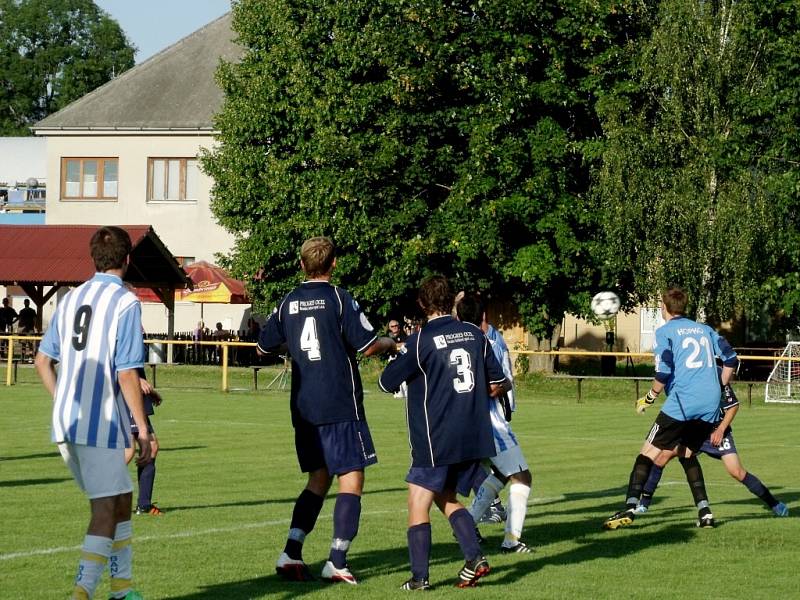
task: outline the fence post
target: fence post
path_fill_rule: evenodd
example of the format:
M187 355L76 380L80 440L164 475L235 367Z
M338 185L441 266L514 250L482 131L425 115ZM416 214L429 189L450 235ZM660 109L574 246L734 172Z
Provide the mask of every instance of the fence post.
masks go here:
M228 390L228 352L229 348L227 342L222 342L222 391L227 392Z
M12 384L13 351L14 337L10 336L7 340L7 355L6 378L6 386L11 386Z

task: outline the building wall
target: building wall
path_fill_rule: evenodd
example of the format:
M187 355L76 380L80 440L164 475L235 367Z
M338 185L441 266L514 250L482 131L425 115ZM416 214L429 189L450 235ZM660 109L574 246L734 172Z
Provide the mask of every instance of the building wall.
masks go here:
M48 190L46 224L87 224L108 225L143 224L151 226L173 256L215 262L215 254L229 252L233 245L233 237L215 222L210 209L211 178L201 172L199 176L197 201L147 201L148 158L195 158L202 148L210 147L214 141L210 135L203 135L81 134L70 135L48 135L47 140L47 164ZM61 190L61 157L118 157L118 196L116 200L63 200ZM231 325L225 329L240 330L249 316L249 305L203 305L205 325L212 327L218 321ZM167 333L167 311L161 303L143 303L143 322L147 333ZM175 311L175 331L191 331L200 319L200 306L192 303L178 302ZM45 323L54 309L55 301L51 301L45 309Z
M93 135L57 136L50 135L47 139L47 157L48 193L46 224L150 224L174 256L188 256L213 262L215 252L228 252L233 244L233 237L225 231L213 220L209 201L212 179L200 172L197 201L173 201L147 202L148 157L179 157L190 158L198 155L201 147L208 147L213 143L210 135ZM63 200L61 196L61 157L118 157L118 197L116 201L80 200Z

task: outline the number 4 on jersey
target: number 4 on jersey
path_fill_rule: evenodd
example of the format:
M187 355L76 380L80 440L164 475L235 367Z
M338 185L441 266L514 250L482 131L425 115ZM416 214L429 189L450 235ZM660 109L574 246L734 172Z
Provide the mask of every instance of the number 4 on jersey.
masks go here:
M317 335L316 321L314 317L307 317L304 322L300 340L300 348L307 353L308 359L312 361L316 361L321 360L320 344Z

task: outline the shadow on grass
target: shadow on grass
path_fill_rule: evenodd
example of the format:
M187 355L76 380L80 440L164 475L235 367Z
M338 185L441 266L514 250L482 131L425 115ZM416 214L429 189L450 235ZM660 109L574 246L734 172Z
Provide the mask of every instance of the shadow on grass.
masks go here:
M45 485L56 484L73 480L70 478L44 478L40 479L24 479L18 480L0 481L0 488L5 487L17 487L41 485Z
M535 553L531 555L516 555L513 564L498 564L493 566L491 575L481 581L480 587L505 586L549 566L575 565L598 559L614 559L658 546L688 543L697 532L693 522L677 523L664 527L662 523L643 524L622 532L601 532L597 518L588 520L547 526L551 540L575 539L579 546L558 554L537 557ZM209 598L224 598L232 600L241 600L257 597L265 597L286 600L317 592L329 584L319 581L300 583L286 582L275 574L246 580L214 584L185 595L171 596L169 600L199 600ZM408 576L409 571L407 547L399 541L396 547L362 553L351 553L350 561L354 568L354 573L361 583L368 583L371 578L396 574L398 588ZM452 564L452 578L432 582L434 588L449 588L455 583L457 572L463 561L458 545L453 541L433 543L431 554L431 565ZM319 573L322 566L321 562L309 564L313 573ZM487 552L490 562L497 552Z
M41 453L25 455L14 456L0 457L0 462L6 461L27 460L56 457L60 458L61 456L59 452L50 452L46 453Z

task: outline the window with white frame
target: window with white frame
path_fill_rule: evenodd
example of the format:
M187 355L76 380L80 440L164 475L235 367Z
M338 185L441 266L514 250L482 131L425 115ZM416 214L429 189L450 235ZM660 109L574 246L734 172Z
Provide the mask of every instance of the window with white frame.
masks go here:
M148 158L148 201L197 201L198 176L199 174L197 158Z
M63 157L61 161L61 200L116 200L118 196L118 158L99 158Z

